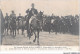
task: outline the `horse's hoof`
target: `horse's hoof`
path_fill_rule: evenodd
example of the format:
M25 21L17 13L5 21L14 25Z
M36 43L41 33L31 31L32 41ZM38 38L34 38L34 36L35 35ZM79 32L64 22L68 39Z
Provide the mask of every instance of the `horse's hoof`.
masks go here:
M30 40L30 36L28 39Z
M25 38L25 35L24 36Z
M36 45L41 45L39 43Z
M29 35L26 36L29 37Z
M35 40L32 41L35 42Z
M31 42L28 43L31 44Z
M14 38L15 40L15 37Z
M15 39L15 37L12 38Z
M31 33L31 36L33 36L33 33Z

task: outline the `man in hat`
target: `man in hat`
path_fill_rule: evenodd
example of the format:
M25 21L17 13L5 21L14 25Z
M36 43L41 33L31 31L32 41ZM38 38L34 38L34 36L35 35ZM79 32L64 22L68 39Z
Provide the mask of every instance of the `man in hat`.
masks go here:
M16 14L14 12L13 10L11 14L10 15L11 20L12 18L15 19L16 19Z
M15 37L16 35L16 15L14 11L12 11L12 13L10 15L10 27L13 29L9 31L13 31L13 36L15 31ZM10 32L10 34L11 34L11 33Z
M36 8L35 10L34 3L31 4L31 9L28 9L26 12L28 15L29 13L28 17L29 19L33 16L38 14L38 12Z
M9 18L8 13L6 13L5 20L5 26L7 30L7 34L8 34L8 30Z
M16 20L17 20L18 24L18 29L17 27L18 33L19 34L20 23L22 22L20 22L23 17L22 18L21 13L19 13L19 15Z

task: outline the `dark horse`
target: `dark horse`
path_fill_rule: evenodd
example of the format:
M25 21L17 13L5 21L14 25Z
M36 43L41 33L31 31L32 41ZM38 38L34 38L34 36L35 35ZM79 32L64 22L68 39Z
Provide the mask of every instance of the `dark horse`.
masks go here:
M16 22L15 18L12 18L12 19L10 23L10 30L12 33L13 37L17 36L16 35Z
M37 16L32 16L29 21L29 27L30 33L34 34L35 35L35 39L32 41L35 42L37 38L37 43L39 46L39 35L42 25L42 21L40 20L40 16L41 18L43 14L42 13L44 12L40 12L40 14L39 12Z
M8 24L7 20L5 20L5 34L7 32L7 36L8 35L8 26L9 22ZM6 30L7 30L7 31L6 31Z

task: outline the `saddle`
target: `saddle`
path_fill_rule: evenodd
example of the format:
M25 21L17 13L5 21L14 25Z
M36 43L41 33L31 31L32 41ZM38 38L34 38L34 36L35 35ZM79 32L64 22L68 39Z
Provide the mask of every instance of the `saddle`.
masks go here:
M36 16L32 16L29 20L29 24L32 24L32 22L35 18L36 21Z
M31 25L34 29L35 28L41 27L39 25L39 19L38 21L37 16L32 16L29 21L29 28Z
M7 24L7 21L5 19L5 24Z

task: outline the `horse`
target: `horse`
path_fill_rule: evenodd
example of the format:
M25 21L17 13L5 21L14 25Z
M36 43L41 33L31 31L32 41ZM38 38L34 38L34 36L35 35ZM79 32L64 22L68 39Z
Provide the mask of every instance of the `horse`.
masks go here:
M57 34L59 30L59 17L57 16L55 17L53 17L55 18L51 20L51 27L54 32L55 30L55 34Z
M51 29L51 17L50 16L45 18L47 19L44 21L44 25L43 29L48 32L49 32L50 35Z
M24 16L23 19L21 21L22 27L21 25L22 35L24 35L24 33L26 21Z
M8 34L9 23L6 19L4 23L5 23L5 34L7 32L7 36ZM7 30L8 31L6 31L6 30Z
M19 31L21 28L22 34L23 36L25 28L26 21L24 17L23 17L18 21L20 22L16 21L16 28L18 32L19 35Z
M11 22L10 23L10 31L12 34L14 38L16 35L16 22L15 18L12 18Z
M42 17L42 15L43 15L40 11L37 16L32 16L29 21L29 29L30 33L34 34L35 35L35 39L32 41L35 42L37 38L37 45L39 45L39 35L42 25L41 27L42 23L41 25L42 20L41 22L40 17ZM31 36L28 37L31 38Z
M54 23L55 19L51 19L51 29L53 33L54 31Z
M19 35L19 30L21 29L22 21L21 22L22 17L22 15L19 19L19 16L16 20L16 28L18 32Z

